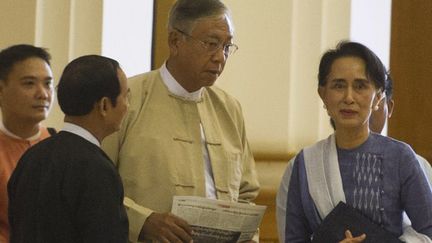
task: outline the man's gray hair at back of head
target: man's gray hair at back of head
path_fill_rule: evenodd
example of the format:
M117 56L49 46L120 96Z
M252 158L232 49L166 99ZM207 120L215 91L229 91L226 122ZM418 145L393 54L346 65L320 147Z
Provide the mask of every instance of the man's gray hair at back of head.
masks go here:
M178 0L173 6L170 11L169 15L168 24L168 30L170 31L176 28L190 34L196 21L202 18L210 17L214 17L226 14L230 17L229 11L225 4L218 0Z

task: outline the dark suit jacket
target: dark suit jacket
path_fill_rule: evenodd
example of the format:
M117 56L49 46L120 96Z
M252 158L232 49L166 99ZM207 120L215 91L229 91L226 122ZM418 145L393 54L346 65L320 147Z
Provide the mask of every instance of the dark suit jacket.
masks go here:
M128 234L128 222L123 203L123 188L121 180L112 162L100 148L77 135L64 131L43 141L32 147L23 155L11 177L8 185L9 201L9 217L11 229L11 243L68 243L89 242L118 243L127 242Z

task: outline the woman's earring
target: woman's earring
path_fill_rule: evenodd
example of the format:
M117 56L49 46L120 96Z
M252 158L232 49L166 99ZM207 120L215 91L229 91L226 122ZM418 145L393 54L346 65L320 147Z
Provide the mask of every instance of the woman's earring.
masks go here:
M376 104L373 108L374 111L377 111L379 108L378 104L377 106Z

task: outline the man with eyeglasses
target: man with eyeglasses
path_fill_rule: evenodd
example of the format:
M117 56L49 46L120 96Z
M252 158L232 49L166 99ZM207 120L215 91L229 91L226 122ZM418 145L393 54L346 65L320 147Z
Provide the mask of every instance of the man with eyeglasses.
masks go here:
M127 208L130 225L129 240L133 242L149 240L164 242L192 242L192 230L186 221L169 213L174 195L190 195L229 201L252 202L257 195L259 188L254 161L246 138L245 127L240 105L234 98L213 85L222 72L228 57L239 48L233 43L233 27L228 8L219 0L178 0L171 9L169 17L168 30L169 57L160 69L134 77L129 80L131 95L129 113L119 133L106 139L103 145L104 149L116 164L124 182L125 192L125 204Z

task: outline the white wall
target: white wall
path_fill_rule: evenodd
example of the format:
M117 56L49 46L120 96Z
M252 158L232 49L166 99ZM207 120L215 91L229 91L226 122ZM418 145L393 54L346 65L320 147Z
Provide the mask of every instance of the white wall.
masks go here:
M153 1L147 0L125 0L121 1L115 0L104 0L103 17L103 24L102 54L115 59L120 63L125 73L128 77L141 73L149 71L151 67L152 30L153 26Z
M391 4L391 0L382 0L378 1L374 0L352 0L351 11L351 20L352 22L350 32L350 36L353 41L357 41L369 47L381 60L388 69L389 65L390 50Z

